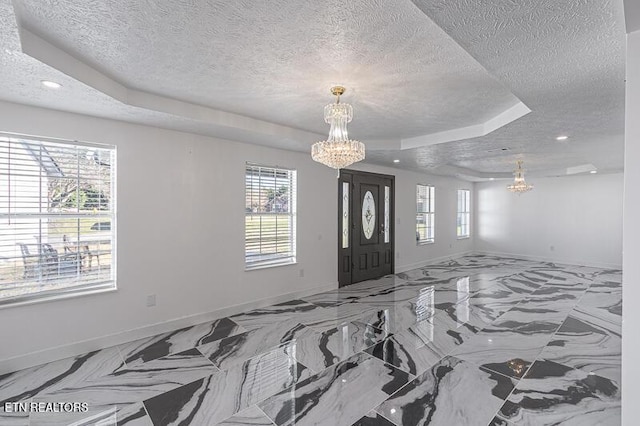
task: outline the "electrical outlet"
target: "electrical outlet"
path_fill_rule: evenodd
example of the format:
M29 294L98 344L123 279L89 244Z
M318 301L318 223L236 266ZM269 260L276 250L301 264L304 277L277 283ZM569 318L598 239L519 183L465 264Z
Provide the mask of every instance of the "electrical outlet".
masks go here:
M555 246L553 245L550 246L550 251L553 251L551 252L555 251Z
M304 269L300 269L299 272L299 277L302 277L300 278L304 277Z
M396 258L399 259L400 257L400 252L398 252L400 251L396 252Z
M154 294L147 296L146 305L147 307L151 307L156 306L156 295Z

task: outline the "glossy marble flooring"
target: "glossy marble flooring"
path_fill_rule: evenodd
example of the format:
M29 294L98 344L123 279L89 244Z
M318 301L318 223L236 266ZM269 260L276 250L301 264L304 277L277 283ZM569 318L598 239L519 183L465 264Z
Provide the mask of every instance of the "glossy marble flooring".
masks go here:
M477 255L459 259L256 310L72 358L0 376L0 425L323 425L447 425L619 425L621 408L621 271ZM88 402L89 410L84 413L3 413L5 402Z

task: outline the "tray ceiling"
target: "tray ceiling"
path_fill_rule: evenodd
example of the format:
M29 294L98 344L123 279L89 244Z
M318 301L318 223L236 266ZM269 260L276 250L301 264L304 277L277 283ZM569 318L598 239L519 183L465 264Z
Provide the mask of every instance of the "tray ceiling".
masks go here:
M548 174L589 163L602 170L621 170L622 162L624 99L624 25L620 6L615 2L528 0L490 4L479 0L304 2L281 0L269 2L176 1L128 2L123 0L61 1L17 0L0 0L1 43L0 68L7 77L0 85L0 99L152 125L295 150L306 150L329 129L322 119L322 107L332 99L327 88L338 82L348 87L344 100L354 105L354 120L350 128L351 136L368 143L368 162L389 165L398 157L402 167L476 179L509 172L516 157L524 157L530 168ZM35 83L47 78L64 83L64 97L45 91ZM571 138L560 145L554 137L566 133Z

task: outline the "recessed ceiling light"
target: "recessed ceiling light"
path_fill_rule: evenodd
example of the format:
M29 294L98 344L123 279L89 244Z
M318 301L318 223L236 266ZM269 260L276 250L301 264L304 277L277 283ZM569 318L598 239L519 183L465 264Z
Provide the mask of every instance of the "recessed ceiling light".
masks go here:
M63 86L59 83L52 81L46 80L42 80L41 82L43 86L53 89L58 89L62 87Z
M494 181L496 179L492 177L488 179L491 181Z
M394 163L398 163L401 161L398 159L394 159L393 161Z
M565 135L561 135L561 136L556 137L556 140L561 141L567 140L568 138L569 137Z
M597 170L591 170L590 173L592 174L596 174L597 172Z

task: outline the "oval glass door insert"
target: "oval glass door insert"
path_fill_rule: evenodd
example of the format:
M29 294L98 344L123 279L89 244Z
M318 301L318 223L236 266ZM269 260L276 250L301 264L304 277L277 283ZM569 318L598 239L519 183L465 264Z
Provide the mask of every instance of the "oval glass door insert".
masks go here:
M362 208L362 221L363 231L366 239L371 239L374 231L375 225L375 203L374 198L370 190L365 193Z

